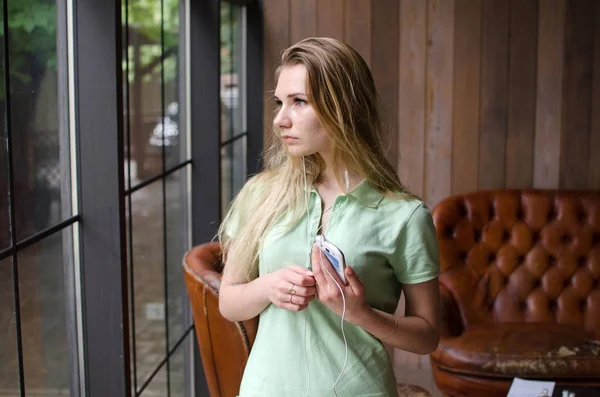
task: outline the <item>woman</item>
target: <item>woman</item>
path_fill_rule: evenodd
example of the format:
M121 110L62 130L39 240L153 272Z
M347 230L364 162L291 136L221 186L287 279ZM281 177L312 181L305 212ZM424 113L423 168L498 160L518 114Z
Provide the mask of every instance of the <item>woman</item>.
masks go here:
M310 38L300 41L282 54L274 97L277 107L273 123L276 134L273 145L266 153L266 169L248 181L236 198L219 231L224 251L225 266L220 292L220 312L231 321L241 321L260 315L258 333L246 366L240 390L240 397L342 396L385 397L397 395L393 368L383 342L400 349L426 355L436 348L439 338L438 246L431 216L422 202L404 189L391 165L386 161L382 147L382 124L374 81L367 65L354 49L334 39ZM322 234L343 252L347 266L345 270L346 286L314 243L317 234ZM406 316L399 318L394 315L402 289L406 297Z

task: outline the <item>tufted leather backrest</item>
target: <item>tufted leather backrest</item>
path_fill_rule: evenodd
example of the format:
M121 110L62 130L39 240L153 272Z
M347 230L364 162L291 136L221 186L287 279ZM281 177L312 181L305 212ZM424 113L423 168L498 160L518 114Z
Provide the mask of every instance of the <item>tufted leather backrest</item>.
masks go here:
M442 272L440 276L441 286L449 291L459 307L464 327L479 323L502 322L545 322L571 324L600 335L600 192L585 192L538 190L500 190L476 192L449 197L438 204L432 212L438 235Z
M258 317L247 321L234 323L227 320L220 314L218 299L222 268L220 243L207 243L196 246L184 255L183 264L185 280L194 319L195 329L199 345L203 366L211 397L235 397L238 393L244 368L257 332L258 322Z

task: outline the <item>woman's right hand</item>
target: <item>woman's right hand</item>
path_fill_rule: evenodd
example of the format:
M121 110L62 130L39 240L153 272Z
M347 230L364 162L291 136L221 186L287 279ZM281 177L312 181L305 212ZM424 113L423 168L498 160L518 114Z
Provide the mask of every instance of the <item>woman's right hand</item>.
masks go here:
M267 276L269 281L268 298L273 304L283 309L297 312L306 308L310 302L314 300L316 292L315 281L312 272L303 267L296 265L292 265L272 273Z

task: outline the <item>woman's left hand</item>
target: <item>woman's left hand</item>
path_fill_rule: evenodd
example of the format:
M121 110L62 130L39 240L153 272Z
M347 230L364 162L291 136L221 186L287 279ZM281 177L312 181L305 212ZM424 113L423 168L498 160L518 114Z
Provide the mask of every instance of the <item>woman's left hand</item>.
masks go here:
M366 302L364 285L357 275L351 267L346 267L345 272L345 276L348 282L348 286L344 284L325 255L323 254L318 246L313 247L311 262L317 289L317 297L319 301L341 317L344 305L340 290L332 278L332 276L341 288L344 295L346 306L345 320L351 323L353 323L365 313L370 308Z

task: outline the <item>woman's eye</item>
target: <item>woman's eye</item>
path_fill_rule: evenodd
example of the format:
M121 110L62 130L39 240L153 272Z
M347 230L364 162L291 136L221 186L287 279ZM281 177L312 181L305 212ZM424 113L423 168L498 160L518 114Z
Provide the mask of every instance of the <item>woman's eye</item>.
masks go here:
M280 100L275 100L274 102L277 107L280 107L282 105L282 101Z
M302 105L304 105L308 103L304 100L299 98L295 98L294 100L295 104Z

